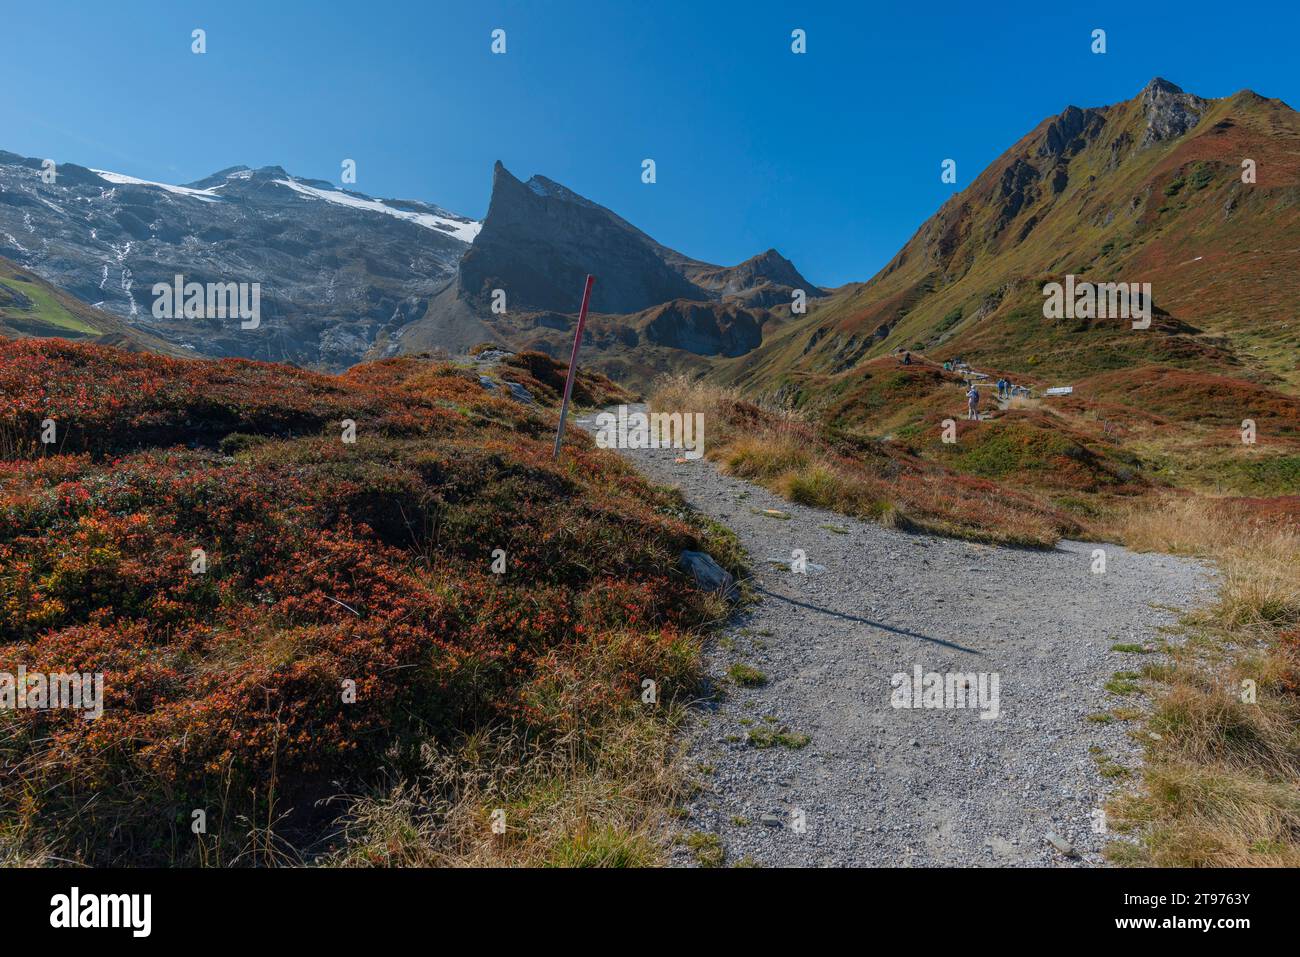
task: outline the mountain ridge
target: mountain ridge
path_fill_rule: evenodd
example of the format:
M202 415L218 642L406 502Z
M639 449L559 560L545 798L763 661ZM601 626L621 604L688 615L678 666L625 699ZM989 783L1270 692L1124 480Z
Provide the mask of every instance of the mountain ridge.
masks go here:
M1262 379L1295 377L1286 357L1298 337L1288 305L1300 297L1293 269L1300 226L1300 117L1284 103L1246 91L1216 100L1201 99L1158 77L1130 100L1100 108L1070 107L1040 122L930 216L886 265L866 282L846 284L751 354L719 370L721 380L771 391L792 386L792 378L836 374L895 349L931 350L940 358L964 354L1004 368L1018 363L1063 377L1151 360L1208 367L1238 353L1267 352L1250 370ZM1093 322L1074 330L1046 324L1041 316L1042 285L1069 272L1095 280L1153 279L1156 308L1153 337L1135 340L1116 325ZM1189 282L1198 262L1213 259L1230 267ZM1241 183L1242 159L1256 160L1259 184ZM1252 276L1249 301L1241 300L1242 268Z
M201 354L285 361L309 367L343 368L359 360L383 330L422 313L430 298L453 277L457 262L477 232L478 222L418 200L379 199L323 181L293 176L278 166L230 167L185 185L166 184L68 163L55 166L53 182L44 182L42 161L0 151L0 255L36 273L86 303L98 306L144 333ZM154 317L150 291L156 283L171 284L177 274L198 283L259 283L262 317L252 329L210 318Z
M1097 107L1070 106L1042 120L929 217L881 270L866 281L820 290L774 248L729 267L707 263L665 246L611 210L540 173L521 181L497 160L488 212L481 224L419 200L380 199L271 167L232 166L179 187L65 163L53 189L72 189L76 216L54 203L37 176L41 161L0 152L0 252L147 333L197 351L340 368L358 360L437 349L461 352L482 341L567 355L582 278L596 274L588 362L638 378L686 368L751 388L785 389L791 376L836 374L893 349L952 350L1068 376L1152 361L1234 367L1262 381L1295 378L1284 357L1295 336L1285 302L1300 295L1285 238L1296 223L1298 125L1288 105L1247 90L1220 99L1201 98L1157 76L1131 99ZM1032 327L1039 287L1066 272L1083 277L1155 276L1154 335L1144 344L1093 321L1083 328ZM267 282L265 329L252 336L206 322L154 321L143 308L142 288L180 273L192 278ZM1218 280L1209 275L1192 295L1180 269L1216 256L1231 265ZM260 217L253 243L221 215L243 201ZM1239 154L1259 160L1259 188L1233 184ZM1237 304L1241 268L1275 293ZM41 235L41 249L27 249L17 234ZM1275 232L1281 241L1268 246L1250 238ZM808 316L793 309L802 290Z
M731 267L706 263L665 246L614 212L540 173L521 181L499 161L494 165L492 196L481 232L459 263L455 280L436 296L424 314L377 343L372 358L439 348L463 349L482 340L543 351L554 357L568 355L580 292L587 274L596 275L583 360L610 374L621 374L640 385L659 372L702 368L712 357L741 355L758 346L767 330L778 326L801 293L805 301L826 295L773 248Z

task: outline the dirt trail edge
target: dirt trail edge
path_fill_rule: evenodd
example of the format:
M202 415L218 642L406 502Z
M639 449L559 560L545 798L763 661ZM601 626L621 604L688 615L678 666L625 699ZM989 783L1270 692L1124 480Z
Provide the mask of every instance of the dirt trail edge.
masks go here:
M1213 574L1197 562L1068 540L1050 552L994 547L898 531L790 502L758 486L722 475L704 459L678 464L679 450L623 450L652 482L680 487L691 505L734 530L749 553L760 603L736 616L707 654L710 672L727 693L698 718L690 743L690 764L701 785L682 830L718 835L728 863L750 862L763 866L1093 865L1102 863L1098 811L1114 788L1129 786L1140 769L1139 722L1098 716L1143 706L1142 694L1111 680L1117 671L1135 672L1158 655L1112 650L1117 644L1153 647L1163 641L1158 629L1176 620L1175 610L1212 597ZM894 707L894 674L911 675L922 672L998 675L997 718L982 718L983 710ZM738 662L759 671L767 683L748 688L723 677ZM1094 574L1092 551L1105 547L1106 572ZM673 853L679 864L695 864L697 856L684 846ZM806 554L806 574L791 570L794 549ZM1069 843L1064 852L1048 841L1049 831ZM576 423L590 430L595 418L587 414ZM777 509L789 519L762 514Z

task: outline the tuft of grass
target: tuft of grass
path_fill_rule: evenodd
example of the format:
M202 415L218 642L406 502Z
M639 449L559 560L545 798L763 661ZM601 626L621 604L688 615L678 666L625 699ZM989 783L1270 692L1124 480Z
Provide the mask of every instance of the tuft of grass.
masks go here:
M743 687L757 687L765 685L769 679L763 673L749 665L742 663L735 663L727 670L728 677L735 683Z
M475 731L450 748L427 742L421 749L418 774L407 774L385 791L333 799L348 806L337 847L316 863L338 867L443 867L447 866L642 867L664 864L663 834L687 790L673 724L643 716L612 721L595 733L574 731L561 740L541 741L524 733ZM495 811L504 813L505 833L495 834L491 825Z
M1140 676L1137 672L1127 671L1121 671L1115 673L1104 685L1105 690L1113 694L1123 696L1131 695L1140 688L1137 680Z
M610 867L623 868L652 866L658 862L657 850L646 835L607 825L566 837L557 842L546 862L547 866L578 868Z
M769 725L761 725L750 730L747 735L748 742L756 748L763 749L779 746L795 750L804 748L812 741L809 735L799 732L792 732L787 727L775 728Z
M685 837L684 842L692 851L696 861L702 867L714 868L722 866L725 862L725 853L718 835L705 832L693 832Z
M778 484L778 488L784 496L797 503L827 509L832 508L840 499L847 487L844 478L824 464L815 464L797 470L791 469L782 475Z

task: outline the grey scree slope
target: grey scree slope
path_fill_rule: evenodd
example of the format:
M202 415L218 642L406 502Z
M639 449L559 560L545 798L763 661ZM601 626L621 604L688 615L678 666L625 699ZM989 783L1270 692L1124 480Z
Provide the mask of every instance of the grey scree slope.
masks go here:
M710 673L718 683L735 661L752 665L769 679L763 688L728 687L724 700L699 714L691 734L689 760L702 788L681 827L719 835L730 864L747 858L762 866L1096 865L1108 836L1094 832L1094 811L1127 779L1102 777L1099 757L1138 770L1142 750L1129 734L1141 725L1132 721L1090 722L1087 715L1142 703L1141 695L1116 696L1102 687L1117 670L1136 670L1156 656L1111 651L1113 643L1155 644L1180 609L1212 597L1214 574L1200 563L1106 545L1107 573L1091 573L1093 544L1064 541L1052 552L993 547L897 531L787 501L756 485L722 475L704 459L678 465L679 450L623 450L650 481L680 487L693 507L734 529L750 556L759 603L737 615L707 653ZM925 672L997 672L1000 676L1000 717L982 721L977 710L908 710L891 707L891 676L919 664ZM748 730L765 726L810 735L806 748L757 748L747 742ZM792 573L789 558L796 547L807 552L808 574ZM1064 838L1079 854L1068 858L1046 841L1049 831ZM804 812L804 833L790 826L795 809ZM679 847L675 862L693 864L692 853ZM789 521L758 514L765 508L786 512Z

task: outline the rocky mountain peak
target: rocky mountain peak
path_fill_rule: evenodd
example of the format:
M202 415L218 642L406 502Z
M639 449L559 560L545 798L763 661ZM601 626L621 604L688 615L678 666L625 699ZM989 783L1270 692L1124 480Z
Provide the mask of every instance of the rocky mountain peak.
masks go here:
M460 266L458 280L463 295L481 307L497 287L506 291L511 310L572 312L576 306L575 298L588 271L598 276L591 307L598 312L632 313L677 298L693 299L706 298L675 264L667 261L669 252L611 211L540 175L522 182L498 161L494 168L492 196L482 230Z
M1139 98L1147 126L1139 143L1139 150L1181 136L1197 125L1208 104L1205 99L1183 92L1177 85L1156 76L1143 90Z
M1041 157L1067 158L1084 149L1089 141L1099 134L1105 123L1104 111L1096 109L1083 109L1070 105L1048 125L1036 154Z
M1177 85L1159 76L1152 78L1143 90L1143 95L1159 93L1184 94L1184 91Z
M765 281L792 288L803 288L810 295L818 295L819 291L801 275L793 263L773 247L733 268L732 272L744 280L750 285Z
M250 167L238 165L220 170L208 176L190 183L182 184L186 187L194 189L208 189L214 186L221 184L234 175L240 173L250 172Z

